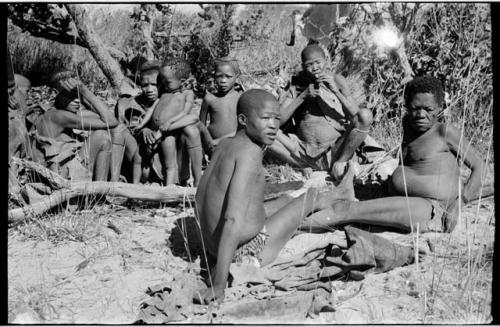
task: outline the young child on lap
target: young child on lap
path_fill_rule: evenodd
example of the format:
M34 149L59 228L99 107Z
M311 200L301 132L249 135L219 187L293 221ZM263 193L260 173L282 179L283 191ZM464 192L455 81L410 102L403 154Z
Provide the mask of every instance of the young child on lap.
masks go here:
M279 127L280 112L278 103L274 96L263 90L252 89L243 93L237 103L237 115L238 129L234 137L222 139L214 152L210 163L201 179L196 195L196 215L200 223L205 249L217 261L211 272L209 287L200 291L199 300L204 303L223 300L231 262L247 255L257 259L261 266L272 263L282 248L294 233L304 217L314 211L331 207L332 199L349 198L353 195L351 174L350 188L341 185L331 192L319 193L315 190L311 190L290 202L267 218L264 206L264 187L265 183L262 162L263 150L274 141Z
M182 65L175 64L162 67L158 76L160 87L165 91L161 96L158 103L154 109L146 114L141 123L137 128L139 129L147 125L155 132L154 136L160 147L163 153L164 166L166 171L165 178L165 185L169 185L176 182L178 173L176 140L180 135L184 136L188 154L191 160L191 169L194 180L194 186L197 186L201 177L202 151L199 131L197 127L198 119L191 111L194 100L194 94L192 90L186 90L182 89L181 80L184 77L182 73Z

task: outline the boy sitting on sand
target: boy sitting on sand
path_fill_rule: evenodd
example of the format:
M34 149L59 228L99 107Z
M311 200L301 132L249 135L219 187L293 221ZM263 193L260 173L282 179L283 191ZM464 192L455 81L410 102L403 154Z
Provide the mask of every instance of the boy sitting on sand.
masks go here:
M428 222L441 219L442 229L446 232L452 232L457 223L457 213L460 202L466 203L477 197L481 182L482 169L484 164L479 155L461 135L460 130L438 120L443 106L444 94L440 81L431 76L415 77L406 87L405 94L406 107L409 113L403 118L403 162L394 172L389 181L390 191L395 196L358 202L338 201L330 208L309 217L302 227L306 229L322 229L341 224L346 224L354 222L386 226L414 231L418 223L420 232L428 229ZM472 171L464 186L461 181L459 164L462 160Z
M272 214L264 208L264 187L265 183L262 162L264 149L274 142L279 126L279 105L274 96L263 90L252 89L243 93L237 103L237 115L238 129L235 136L223 139L216 148L210 162L200 182L196 195L196 214L200 224L204 245L209 255L216 259L215 267L211 271L210 281L211 287L199 291L200 302L208 303L214 300L222 301L228 278L229 268L232 261L240 261L247 256L263 265L271 264L284 245L290 238L306 215L316 210L331 207L332 199L349 198L353 197L352 176L349 190L342 183L332 192L319 193L315 190L310 190L301 196L293 200Z
M241 93L235 89L236 80L240 74L239 66L236 60L225 57L217 61L215 65L215 84L218 91L214 94L208 92L203 100L200 112L200 128L204 150L209 155L211 155L215 147L222 138L233 136L236 132L237 128L236 107L237 102ZM209 115L210 123L207 128L207 119Z
M154 133L155 131L153 146L160 142L160 147L163 153L164 166L166 171L165 178L165 185L176 183L178 176L177 153L177 137L182 135L191 161L191 170L194 180L193 185L197 186L201 177L202 153L200 137L199 131L197 127L198 118L191 113L194 97L193 91L188 89L183 90L181 79L185 77L183 73L183 67L182 63L175 63L164 66L160 70L158 80L161 88L165 90L155 108L147 113L140 124L135 128L140 129L147 125Z

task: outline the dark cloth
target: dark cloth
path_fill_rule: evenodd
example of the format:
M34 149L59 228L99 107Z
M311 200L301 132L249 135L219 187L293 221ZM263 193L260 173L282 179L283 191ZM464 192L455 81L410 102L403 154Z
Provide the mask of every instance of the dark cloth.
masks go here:
M12 61L11 58L9 48L10 47L6 46L7 72L8 86L9 88L15 86L15 79Z

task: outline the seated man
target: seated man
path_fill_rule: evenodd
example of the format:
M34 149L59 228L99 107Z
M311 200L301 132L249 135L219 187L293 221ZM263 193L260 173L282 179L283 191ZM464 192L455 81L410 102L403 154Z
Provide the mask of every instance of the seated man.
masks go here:
M60 82L62 90L55 99L55 109L51 109L39 116L35 122L36 131L33 152L34 160L47 163L48 168L59 173L65 178L76 179L84 179L90 177L94 180L106 181L108 176L110 163L111 145L110 130L118 125L118 121L114 117L112 113L103 102L98 99L87 87L73 79L68 79ZM83 146L71 129L76 129L90 131L90 135ZM87 168L82 171L82 167Z
M301 53L303 71L292 79L289 92L293 100L288 99L281 105L282 126L293 117L297 125L296 136L292 134L288 136L280 131L277 136L277 141L270 146L269 153L280 160L301 168L309 167L322 170L328 170L334 178L338 179L344 174L347 161L352 158L356 150L367 138L368 132L372 122L372 114L370 110L364 109L359 109L353 100L345 80L341 75L331 73L327 68L326 56L322 48L316 44L307 46Z
M223 301L230 265L233 260L240 261L245 257L265 265L272 263L280 251L296 230L305 216L314 211L331 207L334 199L351 198L353 194L351 174L351 188L347 189L342 184L333 191L322 193L312 190L293 200L273 213L268 210L267 215L264 206L264 173L262 164L263 150L273 142L279 127L280 112L279 105L274 96L263 90L252 89L243 93L237 104L238 129L235 136L223 139L216 148L211 161L203 175L196 194L196 214L199 221L205 248L210 256L216 260L215 268L211 269L210 287L200 291L199 298L200 302Z
M338 201L330 208L309 217L301 228L308 230L322 230L331 226L355 222L392 227L414 232L418 224L420 232L428 229L428 222L441 219L442 229L446 232L452 232L457 222L457 212L460 202L466 203L476 197L481 185L481 177L484 164L476 150L471 147L468 141L461 137L461 133L456 127L438 121L443 104L444 94L440 81L433 77L417 77L407 84L405 101L408 113L403 119L403 162L394 172L389 181L390 190L394 196L358 202ZM462 161L472 170L467 182L462 186L459 163Z
M218 91L213 94L208 91L203 100L200 112L200 129L205 152L210 156L218 142L222 139L229 136L234 136L237 128L236 109L237 102L241 93L235 89L236 81L240 73L237 61L226 58L222 58L215 63L215 84ZM208 117L210 122L207 127L207 121Z
M162 92L160 99L154 109L149 111L137 127L138 130L146 126L151 130L155 132L154 137L156 141L152 144L148 144L153 152L158 142L163 155L163 165L166 171L165 178L165 185L169 185L175 183L178 179L179 172L177 156L177 144L181 142L181 147L185 145L191 164L191 171L194 179L193 184L197 186L201 177L202 167L202 150L201 146L200 133L197 126L198 118L192 112L192 106L194 102L194 91L182 88L182 80L188 77L186 63L180 61L170 63L161 68L158 79Z

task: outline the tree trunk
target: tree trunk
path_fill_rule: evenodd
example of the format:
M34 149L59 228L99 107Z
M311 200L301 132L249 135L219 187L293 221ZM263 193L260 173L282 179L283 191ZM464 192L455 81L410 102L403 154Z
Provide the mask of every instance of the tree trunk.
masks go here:
M110 54L100 37L95 32L89 24L88 20L88 16L85 10L81 5L75 4L65 4L66 8L71 16L76 26L79 35L82 40L111 84L114 89L118 90L122 82L125 77L122 72L118 63Z
M153 48L154 50L154 42L152 37L153 33L152 34L154 21L157 11L154 4L145 4L141 5L143 12L145 16L145 20L140 22L140 29L143 35L143 38L145 42L143 51L143 54L147 60L154 60L155 58Z

